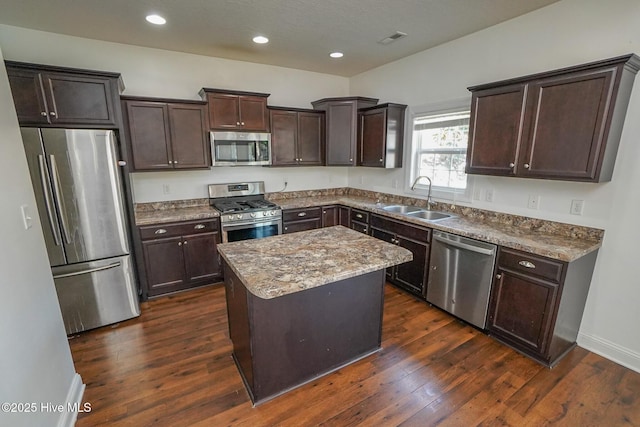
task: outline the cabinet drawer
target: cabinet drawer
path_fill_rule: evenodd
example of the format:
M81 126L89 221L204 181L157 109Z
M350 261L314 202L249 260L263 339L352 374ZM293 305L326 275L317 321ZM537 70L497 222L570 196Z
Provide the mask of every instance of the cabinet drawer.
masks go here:
M283 229L283 234L287 234L296 232L309 230L321 228L321 218L311 218L310 219L306 219L298 221L294 221L290 222L284 224Z
M322 208L320 207L314 207L312 208L288 209L283 211L283 222L295 221L308 219L321 218Z
M219 229L217 220L205 220L203 221L188 221L175 223L159 224L139 227L141 239L144 240L148 240L174 236L189 235L215 231Z
M370 225L373 227L397 234L397 235L407 237L413 240L423 242L430 242L431 238L431 229L416 226L389 219L376 215L372 215L371 218Z
M369 222L369 213L367 212L351 208L351 221L355 221L364 223L368 224Z
M562 278L563 270L565 263L527 253L501 247L499 252L498 263L499 267L523 273L524 274L549 280L559 284Z
M356 221L352 221L351 224L351 229L360 232L364 234L368 234L368 230L369 228L367 224Z

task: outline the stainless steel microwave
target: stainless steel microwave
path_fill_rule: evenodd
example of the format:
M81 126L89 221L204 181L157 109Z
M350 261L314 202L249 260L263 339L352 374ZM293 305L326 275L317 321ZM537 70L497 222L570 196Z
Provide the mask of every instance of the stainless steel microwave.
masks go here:
M232 166L271 165L271 139L269 133L218 132L210 132L211 141L212 161L212 166Z

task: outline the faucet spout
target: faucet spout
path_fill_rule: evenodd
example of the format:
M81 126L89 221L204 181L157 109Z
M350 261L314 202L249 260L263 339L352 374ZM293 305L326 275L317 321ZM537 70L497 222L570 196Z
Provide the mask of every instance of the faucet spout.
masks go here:
M429 183L428 189L427 202L427 209L430 210L432 206L436 203L432 201L431 193L432 189L432 180L427 176L418 176L413 183L412 187L411 185L411 190L414 191L417 184L421 179L427 179Z

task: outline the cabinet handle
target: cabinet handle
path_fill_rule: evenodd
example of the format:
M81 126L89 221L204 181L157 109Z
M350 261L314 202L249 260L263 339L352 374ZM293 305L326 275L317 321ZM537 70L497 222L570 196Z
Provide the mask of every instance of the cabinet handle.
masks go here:
M510 168L514 168L515 167L515 163L511 162L509 165Z
M527 163L525 163L524 166L525 169L529 169L530 167L531 166Z
M240 126L240 122L236 122L236 125L239 126Z
M198 224L194 226L194 229L198 230L206 228L204 227L206 226L202 224Z
M354 159L350 158L349 161L352 162L353 160Z
M182 246L182 242L178 242L178 246Z
M178 161L174 160L173 162L174 164L178 164Z
M53 112L48 113L52 116L56 116L56 114L57 113Z
M502 278L502 274L497 274L496 277L496 279L500 280Z
M303 217L307 215L306 212L300 212L296 215L299 217Z
M239 123L243 126L246 124L243 122Z
M163 234L167 233L167 230L165 229L158 229L153 233L156 234Z
M383 162L383 158L380 158L379 161L382 162Z
M364 218L363 217L363 215L358 213L357 215L356 213L356 217L360 219Z
M365 227L363 229L363 233L367 233L368 229L369 228Z
M183 244L186 245L187 245L188 241L184 241Z
M522 260L518 262L518 264L526 268L534 269L536 268L535 264L529 261L523 260Z
M47 115L47 114L44 110L43 112L42 110L41 115L46 117Z
M299 159L298 160L298 161L302 161L302 158L301 158Z

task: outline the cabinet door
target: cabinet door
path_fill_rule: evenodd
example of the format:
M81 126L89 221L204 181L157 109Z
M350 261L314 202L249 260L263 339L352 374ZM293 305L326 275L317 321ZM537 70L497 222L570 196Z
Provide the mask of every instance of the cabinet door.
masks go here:
M239 96L239 110L240 128L244 131L248 131L269 132L269 120L267 111L266 98L255 96Z
M209 168L210 164L210 145L208 139L208 128L205 105L185 104L173 104L168 104L168 116L170 125L171 147L174 168Z
M413 260L396 266L395 269L394 282L405 288L414 294L425 297L426 278L428 267L429 245L422 242L418 242L403 236L397 236L396 240L398 245L412 252L413 256Z
M354 102L330 103L326 111L327 140L326 142L327 146L326 150L327 154L326 162L328 166L339 166L343 165L350 166L355 165L355 140L356 134Z
M117 123L113 103L112 94L114 89L112 85L116 83L111 79L105 78L53 73L43 73L43 80L49 113L49 119L52 124L64 125L69 124L76 125L88 125L110 127L116 127Z
M337 206L326 206L322 208L322 227L329 227L339 225L339 210Z
M235 130L240 128L240 118L239 113L240 109L239 102L239 98L237 95L214 93L209 93L207 96L209 112L209 124L211 129L228 130Z
M271 130L272 164L276 166L291 165L296 165L298 155L296 150L298 134L297 123L297 113L292 111L270 110Z
M473 92L472 99L466 172L471 174L502 175L512 175L517 171L516 163L522 136L523 122L523 116L527 94L525 84L496 88Z
M36 72L11 68L7 66L7 73L16 110L19 123L22 125L35 125L48 124L48 109L45 101L43 84L40 73Z
M348 227L350 226L350 218L351 214L350 209L349 207L341 206L339 208L339 224L343 226Z
M171 156L169 139L170 135L167 105L163 103L140 101L126 101L125 106L127 117L134 170L157 170L173 168L173 160Z
M323 165L324 139L324 113L316 113L298 112L298 133L297 146L298 164L310 166L314 165Z
M552 315L557 295L558 285L513 272L509 272L499 269L499 274L494 282L489 312L488 328L491 333L527 350L531 350L542 356L547 349L549 333L551 328Z
M377 167L384 167L384 160L386 136L386 109L382 110L364 112L360 114L360 124L359 145L358 150L359 154L358 165L362 166Z
M612 99L612 89L616 67L605 70L577 73L540 80L530 84L531 96L527 107L529 119L525 128L528 132L519 171L523 176L577 180L595 180L597 173L598 161L602 159L607 136L605 131L606 121L609 109L613 108Z
M171 238L146 241L142 242L147 278L149 296L153 296L182 289L185 285L185 268L182 244L183 240L181 236Z
M186 275L187 280L192 282L215 281L221 277L221 268L218 257L217 249L217 245L220 241L220 236L219 232L206 233L184 236L183 245Z

